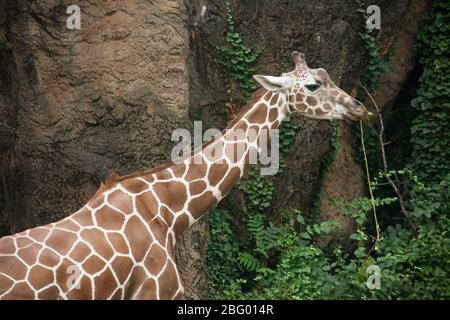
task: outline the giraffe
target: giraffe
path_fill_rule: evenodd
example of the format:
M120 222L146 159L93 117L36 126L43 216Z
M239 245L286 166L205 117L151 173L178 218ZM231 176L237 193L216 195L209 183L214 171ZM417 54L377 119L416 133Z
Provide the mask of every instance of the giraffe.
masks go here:
M259 138L263 135L271 135L285 117L294 112L316 119L341 119L354 122L365 117L367 112L363 105L335 85L325 70L308 68L303 53L293 52L294 70L279 76L254 75L254 79L262 86L222 134L176 163L170 162L158 167L124 176L112 175L80 210L57 222L34 228L0 239L0 299L179 299L183 297L184 288L174 260L173 249L177 238L224 197L247 170L250 152L260 152ZM233 133L239 129L245 136L238 138Z

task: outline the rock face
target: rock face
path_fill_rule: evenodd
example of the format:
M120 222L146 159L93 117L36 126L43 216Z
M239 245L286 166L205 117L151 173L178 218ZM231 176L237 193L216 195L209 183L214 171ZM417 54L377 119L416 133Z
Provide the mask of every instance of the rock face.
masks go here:
M100 183L113 171L123 174L162 163L168 160L172 146L170 135L175 127L191 128L192 119L201 117L204 129L212 126L223 129L227 120L225 105L230 98L225 80L207 42L223 43L225 25L225 4L220 0L96 1L85 1L81 6L81 30L69 30L66 25L68 1L38 1L14 0L0 3L0 236L61 218L78 209L94 194ZM355 0L335 2L323 0L311 2L294 0L272 1L249 0L244 2L232 2L237 27L246 44L263 50L258 65L260 74L277 74L292 68L289 57L291 51L301 49L305 53L310 67L325 67L339 86L346 90L354 88L365 64L366 53L358 39L357 32L363 29ZM317 193L323 188L319 178L322 158L329 152L332 132L330 124L307 119L296 137L286 161L288 168L276 178L274 199L268 214L274 217L286 209L297 208L308 214ZM206 298L205 254L208 238L207 220L203 220L186 233L179 243L176 256L186 288L186 298ZM328 175L324 190L341 190L338 195L349 199L364 192L361 171L351 160L352 149L348 144L335 168L344 168L341 175ZM389 18L382 27L390 28L392 34L401 27L393 18L405 15L408 1L393 2L385 0L378 3ZM235 190L229 196L226 204L239 218L243 213L242 194ZM339 216L339 212L325 207L323 218ZM340 138L346 143L353 138L343 128ZM244 103L239 93L236 98L239 105ZM349 182L354 187L347 193Z
M189 100L189 86L187 66L189 47L186 11L183 1L121 1L83 2L81 9L81 30L70 30L66 27L67 9L71 1L9 1L0 5L0 54L1 83L0 102L0 229L2 235L15 232L61 218L80 208L96 191L100 183L113 171L124 174L168 161L172 144L169 137L175 128L189 128L191 124L188 114Z
M416 35L419 30L419 22L431 5L431 1L414 0L410 1L403 1L382 3L382 23L383 32L378 40L380 53L384 56L390 49L393 55L389 59L389 70L380 78L377 90L373 93L373 97L382 112L385 124L393 114L398 113L400 108L396 104L399 94L409 77L416 64L417 56L414 48L416 41ZM343 215L340 210L332 203L331 199L342 199L348 201L364 195L364 192L367 188L367 182L361 179L364 169L354 162L352 155L353 151L352 146L355 142L348 127L341 124L337 141L339 145L335 160L326 174L322 187L322 198L320 204L320 220L334 219L339 221L342 227L333 237L342 240L347 237L350 231L355 227L348 216ZM369 100L366 106L376 115L376 110ZM399 130L399 124L393 123L393 131ZM389 150L389 154L395 154L395 150ZM326 237L329 242L332 237Z
M188 126L189 85L186 67L188 52L187 30L184 23L185 15L182 3L161 1L155 5L142 0L132 4L111 2L83 5L81 30L66 29L67 6L50 1L29 2L17 1L6 5L6 41L12 48L14 70L9 81L13 85L4 97L13 100L9 108L15 111L17 137L12 154L14 160L9 167L17 179L16 190L17 204L15 216L21 221L13 231L61 217L79 208L96 190L99 183L113 170L121 174L166 161L171 147L170 134L174 128Z

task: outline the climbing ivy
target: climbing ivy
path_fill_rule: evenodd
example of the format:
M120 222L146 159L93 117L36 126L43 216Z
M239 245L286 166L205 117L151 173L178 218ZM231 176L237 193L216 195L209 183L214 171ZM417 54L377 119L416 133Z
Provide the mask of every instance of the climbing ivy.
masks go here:
M369 29L366 24L368 17L366 11L366 4L359 0L355 0L358 6L358 12L361 13L361 22L364 26L362 31L357 33L363 45L367 55L367 65L360 79L361 86L358 91L357 99L370 105L371 103L366 93L366 89L370 93L374 93L377 89L380 78L388 71L390 66L389 61L394 54L395 47L391 46L386 54L382 55L379 50L377 43L377 34L378 30L374 29ZM375 175L378 169L382 167L377 130L374 130L374 125L377 121L363 122L363 129L365 133L364 138L364 144L366 145L367 157L371 165L369 171L371 175ZM357 143L355 146L354 158L358 164L363 165L362 153L363 155L361 144ZM359 126L352 126L352 134L357 137L356 141L360 140Z
M207 257L208 277L208 291L211 296L216 297L221 295L223 290L232 282L242 276L239 268L238 259L240 253L238 240L231 227L231 219L229 213L225 210L221 210L216 207L211 211L209 220L210 228L210 241L208 247Z
M248 176L246 180L240 181L238 182L237 187L245 193L246 199L246 205L248 209L252 212L262 213L269 207L272 199L273 189L273 185L272 180L267 177L261 177L259 170L256 166L254 167L250 167L248 171Z
M377 44L376 33L377 33L376 29L369 29L366 24L368 17L366 11L366 4L359 0L355 0L358 5L358 12L360 12L363 20L364 26L363 30L357 33L360 38L367 53L367 67L360 80L365 86L368 91L372 92L376 90L380 78L389 68L389 59L393 53L390 49L387 54L383 56L380 53ZM361 94L359 98L365 98Z
M301 126L301 123L297 123L293 121L290 117L286 117L283 121L280 127L279 134L279 150L281 155L284 155L288 153L297 133Z
M224 289L223 284L229 280L229 276L234 275L234 279L241 279L244 283L245 273L239 274L236 267L243 271L254 272L264 266L268 260L267 252L277 245L274 226L268 222L264 214L270 205L273 197L273 177L261 177L258 166L251 166L245 180L238 182L237 186L245 195L248 216L244 219L250 239L245 243L240 243L232 232L226 213L218 209L212 212L210 221L211 235L211 241L208 250L208 260L210 284L209 292L213 296L217 296L220 291ZM219 63L222 67L225 76L233 79L239 84L247 101L250 97L257 88L252 77L256 70L254 63L259 55L258 51L245 46L240 35L236 29L230 1L225 1L227 26L225 37L226 45L222 46L211 44L219 58ZM279 150L281 156L287 153L301 125L296 123L288 116L281 124L279 134ZM280 159L280 173L285 164Z
M227 27L225 37L226 45L222 46L210 43L219 55L219 62L223 68L225 76L233 79L238 82L246 100L250 99L251 95L257 88L257 87L252 77L256 72L255 63L260 53L256 50L245 46L242 40L241 35L237 32L230 2L226 0L225 4L226 8L226 17Z
M256 70L254 64L260 53L244 45L241 36L235 28L235 23L230 2L225 1L227 27L225 37L227 45L223 46L213 45L216 51L219 55L219 63L223 68L225 76L230 77L239 83L246 99L248 100L257 88L252 77ZM249 168L248 178L244 181L238 183L238 188L242 190L246 196L247 204L248 209L252 212L262 213L269 207L272 199L273 186L273 182L271 178L263 178L256 167ZM281 124L279 133L280 149L280 154L282 155L287 153L291 145L300 126L287 117ZM281 168L283 164L281 160Z
M423 67L423 72L419 80L419 87L416 98L412 102L412 106L417 112L411 128L413 150L412 154L414 171L418 173L423 180L432 183L439 183L450 170L450 149L449 145L450 137L450 37L450 1L433 1L433 7L424 20L424 25L418 36L421 57L420 62Z

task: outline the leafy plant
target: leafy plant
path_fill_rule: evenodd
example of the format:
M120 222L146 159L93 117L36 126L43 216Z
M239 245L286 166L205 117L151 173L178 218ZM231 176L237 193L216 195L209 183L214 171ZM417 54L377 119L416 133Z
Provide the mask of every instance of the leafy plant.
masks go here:
M273 184L271 180L267 178L261 176L257 167L251 167L248 171L248 179L244 181L240 181L237 185L238 188L243 191L246 197L246 204L249 210L255 212L261 213L262 212L269 207L272 199L273 191Z
M211 44L219 56L219 62L223 68L225 76L233 79L238 82L246 100L250 99L252 94L257 88L252 76L256 71L254 65L260 53L256 51L257 50L244 46L241 36L236 29L230 1L225 1L226 11L227 28L225 36L226 45L222 46Z
M432 9L425 19L423 27L418 36L421 55L420 62L423 66L423 73L419 79L420 86L417 92L417 96L411 103L416 112L416 116L412 124L411 130L413 149L412 153L414 169L424 181L439 183L449 171L450 148L448 144L450 140L450 51L450 40L448 36L450 32L450 3L446 1L434 1Z
M368 253L369 238L366 228L371 225L369 220L371 207L370 198L360 197L349 203L338 201L344 213L352 217L358 226L356 232L349 237L358 244L351 253L345 253L339 245L331 250L323 250L315 243L319 237L330 232L338 225L330 221L314 224L307 224L299 211L286 212L283 216L282 222L278 227L261 220L263 216L256 218L253 223L251 239L255 241L254 251L250 254L241 251L239 261L247 270L228 283L216 298L233 299L399 299L448 299L450 295L450 254L447 249L450 244L450 199L447 191L450 186L450 174L439 185L429 188L422 183L407 169L402 173L412 178L411 193L418 197L410 200L409 206L413 209L412 219L419 227L416 233L412 230L398 224L387 227L383 232L379 250ZM369 289L366 284L368 266L377 265L381 271L381 287L377 289ZM376 206L380 209L391 204L397 199L391 198L376 198ZM270 246L261 245L255 240L268 233L273 235ZM371 182L375 188L382 187L384 182L380 177ZM276 246L272 245L276 237Z
M283 155L288 153L291 146L299 129L300 129L301 125L300 123L295 123L290 117L286 117L283 121L280 127L279 134L279 146L280 154Z
M239 256L239 248L237 239L231 228L231 220L228 212L224 210L220 210L216 207L211 211L209 220L210 228L210 242L208 247L207 260L209 284L208 288L211 295L215 296L222 292L225 286L226 286L240 276L241 272L237 263Z
M366 51L368 56L367 67L360 80L365 86L369 92L373 92L377 88L380 77L389 69L389 59L393 53L391 49L383 58L380 54L377 44L376 33L376 29L369 29L365 23L368 17L365 10L366 6L362 1L356 0L359 7L358 12L360 12L362 16L364 23L364 27L363 31L359 32L358 35L361 40Z

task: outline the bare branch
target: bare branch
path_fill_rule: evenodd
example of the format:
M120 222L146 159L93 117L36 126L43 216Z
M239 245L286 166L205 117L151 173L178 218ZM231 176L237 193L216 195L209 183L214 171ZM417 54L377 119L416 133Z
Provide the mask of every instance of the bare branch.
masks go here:
M384 124L382 116L378 106L371 94L368 91L364 85L360 83L361 87L364 89L366 93L370 98L377 112L380 124L380 132L378 133L378 137L380 145L380 149L382 158L383 166L383 172L384 176L394 191L399 201L400 209L406 220L412 229L412 230L416 230L415 226L414 226L409 217L409 215L405 207L403 197L398 186L392 179L388 173L388 167L385 150L385 146L391 142L386 143L383 138L384 134ZM396 179L398 181L397 176Z

